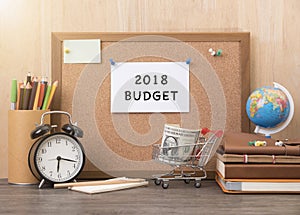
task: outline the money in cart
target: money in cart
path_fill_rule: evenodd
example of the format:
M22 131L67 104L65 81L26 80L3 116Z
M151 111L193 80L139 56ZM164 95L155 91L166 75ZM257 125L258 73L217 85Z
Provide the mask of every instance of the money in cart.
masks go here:
M194 185L197 189L201 187L201 180L206 178L207 174L205 168L206 165L215 153L223 135L223 130L211 131L206 128L199 130L193 130L181 128L170 125L165 125L162 143L153 145L153 151L152 156L154 160L167 164L173 167L171 171L165 174L153 175L153 178L156 185L161 185L166 190L169 186L169 181L174 180L182 180L187 184L194 180Z

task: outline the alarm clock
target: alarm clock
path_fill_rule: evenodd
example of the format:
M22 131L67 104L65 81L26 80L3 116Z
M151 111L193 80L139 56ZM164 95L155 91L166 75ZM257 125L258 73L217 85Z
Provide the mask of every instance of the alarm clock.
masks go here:
M46 181L52 184L74 181L83 169L85 161L85 153L82 145L78 139L83 137L83 131L76 125L78 124L72 122L71 116L68 112L60 111L49 111L42 114L40 124L36 126L36 129L32 131L30 135L32 139L37 139L32 146L29 152L28 159L29 168L34 176L40 180L39 189L43 186ZM57 132L49 133L57 125L44 124L44 117L49 114L62 114L67 115L69 119L69 123L62 126L62 132Z

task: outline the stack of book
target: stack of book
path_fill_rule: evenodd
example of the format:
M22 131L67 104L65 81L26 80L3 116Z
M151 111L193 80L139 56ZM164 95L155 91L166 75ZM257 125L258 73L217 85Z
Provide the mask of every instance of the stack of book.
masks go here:
M281 142L255 134L237 133L225 133L223 140L223 143L217 151L216 174L216 181L225 193L300 193L300 141L281 141ZM255 141L259 141L257 145Z

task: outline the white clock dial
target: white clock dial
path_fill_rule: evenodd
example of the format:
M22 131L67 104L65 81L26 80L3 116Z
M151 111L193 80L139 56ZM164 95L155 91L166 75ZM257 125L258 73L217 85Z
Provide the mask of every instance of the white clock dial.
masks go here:
M51 135L41 141L41 142L37 148L35 156L35 164L37 169L42 176L47 179L53 182L63 182L71 180L75 178L83 168L84 160L84 155L83 150L80 144L76 139L68 135L61 133Z

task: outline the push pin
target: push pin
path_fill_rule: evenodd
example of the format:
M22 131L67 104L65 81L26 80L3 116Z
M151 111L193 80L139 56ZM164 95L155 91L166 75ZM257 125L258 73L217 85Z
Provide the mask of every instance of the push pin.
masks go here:
M212 56L221 56L222 54L222 49L219 49L216 51L211 48L208 50Z
M282 141L278 140L276 140L275 145L276 146L283 146L284 144Z
M70 49L66 48L65 48L64 52L67 54L71 53L70 52Z
M191 58L189 58L186 60L186 64L190 64L191 62Z
M263 146L267 146L267 142L265 141L249 141L248 144L248 146L256 146L260 147Z
M222 54L222 49L218 49L217 54L216 52L216 56L221 56Z
M212 56L215 56L216 52L211 48L208 50Z
M109 60L112 66L116 65L115 64L115 63L112 58L110 59Z

